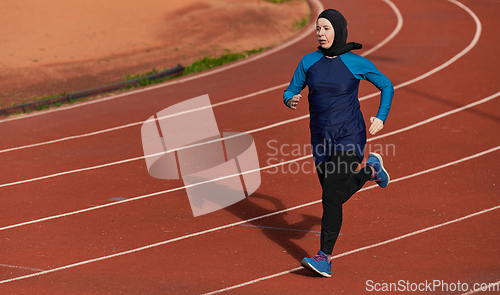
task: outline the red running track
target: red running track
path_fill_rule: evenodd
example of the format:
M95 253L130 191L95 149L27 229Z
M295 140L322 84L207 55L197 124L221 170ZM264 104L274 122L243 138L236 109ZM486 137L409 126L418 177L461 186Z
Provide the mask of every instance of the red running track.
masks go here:
M332 278L320 278L300 267L301 258L315 254L318 249L321 211L319 187L307 149L292 150L291 146L307 147L309 136L306 101L295 112L283 106L281 96L300 58L316 48L315 36L310 30L295 43L213 71L103 100L1 121L0 220L0 294L202 294L206 293L257 294L353 294L372 293L390 282L399 288L426 287L417 294L467 294L475 283L492 284L486 294L500 294L495 288L500 280L499 251L500 197L495 178L498 174L500 107L498 82L498 15L500 4L493 1L397 0L353 0L349 1L322 1L322 6L338 8L348 18L350 39L365 44L364 54L393 34L389 41L368 56L397 86L393 107L385 128L380 135L369 139L370 149L381 151L393 182L384 190L369 184L346 204L342 233L334 250ZM249 131L255 141L260 161L262 182L256 193L230 207L199 217L193 217L182 181L157 180L148 175L142 153L140 126L151 115L171 105L204 94L209 94L220 131ZM373 85L363 82L359 93L366 119L376 113L378 102ZM290 161L276 168L263 168L281 161ZM274 147L285 147L282 154L274 155ZM321 9L313 0L314 16ZM436 284L448 284L448 290ZM127 198L121 202L110 198Z

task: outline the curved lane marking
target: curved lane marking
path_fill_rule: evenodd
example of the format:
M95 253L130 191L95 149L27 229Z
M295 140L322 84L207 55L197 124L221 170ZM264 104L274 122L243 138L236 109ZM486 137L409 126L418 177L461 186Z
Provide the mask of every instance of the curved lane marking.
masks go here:
M481 34L482 28L481 22L474 13L467 7L455 0L448 0L448 1L457 5L469 13L476 23L476 29L475 34L470 44L460 52L449 60L441 65L424 74L413 79L402 83L395 86L396 89L415 83L428 77L447 67L470 51L477 43ZM86 171L117 165L144 159L146 156L140 156L132 158L94 166L67 171L39 177L4 184L0 185L0 188L15 185L61 176ZM287 83L236 98L230 101L226 101L216 104L217 105L225 104L274 90L289 84ZM304 119L309 118L309 114L302 116L276 123L260 128L260 130L263 130ZM48 143L41 143L28 146L4 150L0 150L0 153L24 148L47 144ZM372 97L376 96L381 92L378 92L358 98L361 102ZM122 126L102 131L98 131L90 134L94 135L123 128L126 128ZM58 140L51 141L50 143L87 136L90 135L81 135ZM128 127L143 123L143 121L126 125Z
M481 34L482 28L480 20L477 17L471 10L462 4L454 0L448 0L462 8L472 16L476 24L476 29L475 34L470 44L460 52L449 60L441 65L424 74L404 83L399 84L394 88L400 88L414 83L426 78L450 65L471 50L477 43ZM146 157L144 156L140 156L132 158L99 165L62 172L44 176L8 183L0 185L0 188L8 186L16 185L65 175L70 174L117 165L143 159ZM302 116L276 123L254 130L264 130L300 120L309 118L309 114ZM234 99L235 100L239 100L270 91L272 91L267 89ZM375 96L381 92L376 92L358 99L362 101ZM394 10L399 19L398 23L402 23L402 17L398 10ZM289 83L279 85L269 89L275 90L278 88L288 84ZM127 126L131 126L138 123L142 124L143 122L128 124ZM219 105L229 103L228 101L217 104ZM7 151L8 150L4 150L0 152Z
M140 121L119 126L100 130L88 133L61 138L43 142L5 149L0 151L2 153L40 146L61 142L69 140L87 137L115 131L131 127L142 125L145 121ZM360 55L364 56L370 54L379 49L395 37L400 31L403 25L403 19L401 14L397 7L393 3L388 0L381 0L388 4L391 7L397 18L397 23L396 27L391 34L378 44L369 50ZM239 101L256 96L277 90L287 87L289 83L288 82L279 85L238 97L217 103L213 104L212 107L215 107ZM310 29L303 34L299 36L293 43L282 46L279 50L281 50L301 40L309 34L310 34ZM147 89L142 89L142 91L154 89L152 87ZM124 94L127 95L138 93L137 92ZM197 111L201 109L193 109L192 112ZM253 61L256 59L248 60L248 62ZM161 87L168 86L169 85L164 85ZM0 121L1 123L5 121Z
M186 186L179 187L171 189L130 198L123 200L96 206L61 214L38 219L11 225L0 228L0 231L14 228L41 222L60 218L100 209L146 198L169 193L181 190L198 185L209 183L232 177L239 177L240 174L236 174L220 178L218 178ZM404 128L394 131L389 134L385 134L368 139L367 142L369 142L392 135L404 132L445 117L470 108L489 101L500 96L500 92L483 99L457 109L452 110L422 121ZM312 158L312 155L308 155L302 157L256 169L245 172L245 174L270 169L294 162L301 161L307 159ZM254 131L254 130L247 132L250 133Z
M142 156L128 159L109 163L90 167L77 169L53 174L24 180L1 184L0 188L23 184L32 182L81 172L98 169L131 162L138 160L141 160L147 157L153 157L163 153ZM442 118L484 103L496 98L500 95L500 91L495 94L469 104L438 115L400 129L384 134L367 139L368 142L374 140L386 137L412 129ZM301 120L308 117L309 115L299 117L247 131L243 133L226 137L225 139L235 138L244 134L250 134L266 130ZM194 147L211 143L222 140L222 138L210 141L204 142L170 150L169 152L174 152ZM180 187L180 189L188 187ZM307 156L312 158L312 155Z
M57 271L85 264L115 257L147 249L176 241L229 227L274 215L311 205L321 201L315 201L310 203L304 204L291 208L275 212L247 220L219 227L189 235L131 250L77 263L33 274L2 281L0 283L6 283ZM334 258L340 257L382 245L437 228L473 217L500 208L500 205L450 221L395 238L379 243L347 252L334 256ZM496 147L468 157L433 168L410 175L393 180L395 182L414 177L450 166L499 150L500 146ZM433 120L429 119L416 124L399 130L395 133L403 132L408 130L414 128L443 117L445 113L441 115L435 116ZM303 268L301 267L295 269L270 276L252 281L252 283L260 281L267 278L271 278ZM310 155L289 161L266 167L267 168L275 167L296 161L311 157ZM483 101L488 98L492 99L500 95L500 91L498 93L480 101ZM390 135L385 135L372 138L368 141L388 136ZM364 188L361 191L367 190L376 187L376 185ZM458 112L458 110L451 110L448 115ZM478 101L469 105L479 105ZM250 283L245 283L236 286L248 285ZM221 293L215 291L207 294ZM235 286L229 288L234 290ZM221 291L230 290L227 288ZM454 0L448 0L454 3ZM466 109L464 106L461 110ZM469 10L471 14L473 12ZM252 171L246 172L251 173Z
M249 219L221 226L171 239L122 252L83 261L47 270L6 280L0 281L0 284L16 281L64 270L83 265L113 258L149 249L182 240L225 229L239 225L297 209L320 203L321 199L312 202L286 209ZM482 214L495 210L500 208L500 206L498 206L478 212L450 221L436 225L407 234L382 242L353 250L332 257L337 258L379 246L399 240L450 224L454 223ZM441 169L448 167L500 150L500 145L488 150L448 163L429 169L399 178L392 180L392 182L396 182L415 177ZM256 280L250 281L253 283L264 280L266 278L270 278L285 274L301 269L303 267L299 267L291 270ZM361 189L360 192L373 188L378 187L378 185L374 185ZM241 284L230 288L251 284L247 282L246 284ZM219 292L226 291L227 288Z
M8 119L0 121L2 123L47 114L55 112L67 110L89 105L103 102L126 96L148 91L186 82L208 76L230 69L249 63L270 55L288 47L302 40L315 30L315 25L312 24L300 34L289 41L260 54L241 60L212 69L207 71L183 78L164 83L151 86L110 97L88 102L82 103L77 105L64 107L60 109L54 109L50 110ZM313 13L316 7L316 11L322 11L324 8L323 4L318 0L310 0L313 7ZM381 0L385 2L390 0Z
M352 254L360 252L397 241L442 227L465 220L482 214L490 212L495 210L500 209L500 205L470 214L447 222L442 223L419 230L400 236L387 240L374 244L359 248L336 255L331 258L335 259ZM222 293L231 290L250 285L255 283L274 278L294 272L304 269L305 268L302 266L285 271L256 279L243 283L229 287L203 294L204 295L210 295ZM475 293L481 290L477 290L469 292L461 295L467 295ZM492 283L488 286L498 284L499 282L495 283Z
M384 40L372 48L366 51L361 54L362 56L366 56L374 52L379 49L386 44L391 40L399 33L403 26L403 18L399 10L396 5L389 0L381 0L384 2L388 4L394 12L396 15L398 22L397 20L397 25L396 27L391 34L387 36Z

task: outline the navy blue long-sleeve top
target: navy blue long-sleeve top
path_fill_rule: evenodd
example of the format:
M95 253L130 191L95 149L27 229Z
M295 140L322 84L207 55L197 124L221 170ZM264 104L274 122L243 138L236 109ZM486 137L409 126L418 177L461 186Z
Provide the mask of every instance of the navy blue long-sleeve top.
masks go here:
M381 92L380 105L376 117L380 119L385 123L390 109L394 92L394 87L388 78L384 75L367 59L351 52L345 53L334 58L327 58L321 51L317 50L304 56L297 67L290 83L283 96L285 105L295 95L300 93L307 85L309 89L308 97L310 116L311 144L315 163L326 162L333 150L356 151L359 158L363 160L366 143L366 128L358 97L359 81L363 79L373 83Z

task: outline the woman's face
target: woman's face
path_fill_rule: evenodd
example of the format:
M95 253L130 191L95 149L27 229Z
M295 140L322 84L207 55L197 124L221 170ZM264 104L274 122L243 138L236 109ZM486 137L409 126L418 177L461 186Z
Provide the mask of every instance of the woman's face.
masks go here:
M331 47L333 43L335 34L334 29L330 21L325 18L319 18L317 21L316 25L316 29L317 37L319 43L322 48L327 49Z

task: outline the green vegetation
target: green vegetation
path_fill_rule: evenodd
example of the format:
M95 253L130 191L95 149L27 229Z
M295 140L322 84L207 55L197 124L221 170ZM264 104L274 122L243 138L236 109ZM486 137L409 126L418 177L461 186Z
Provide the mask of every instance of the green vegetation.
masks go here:
M136 75L127 74L125 77L125 81L127 81L135 79L142 77L148 76L149 75L158 73L159 71L154 68L153 69L153 70L147 73L143 74L134 74Z
M214 58L210 55L204 57L194 62L190 65L186 66L182 74L177 76L164 77L151 80L145 77L160 72L154 68L149 72L144 74L126 75L125 81L128 81L139 78L144 77L144 79L140 80L138 84L134 85L129 85L123 88L126 90L133 88L141 87L162 82L176 78L199 72L217 67L240 59L248 57L253 54L261 52L266 48L261 48L257 49L235 53L230 53L226 49L226 53L219 57Z
M128 85L122 89L128 90L132 88L138 87L142 87L162 82L167 80L167 77L163 77L155 79L150 79L146 78L147 76L158 73L159 71L154 68L153 69L153 70L149 72L144 74L126 75L125 77L125 81L128 81L143 77L145 78L141 80L135 85Z
M303 28L307 25L309 17L309 16L296 21L293 25L293 28L299 30Z
M24 113L29 113L33 111L38 111L50 108L51 107L58 107L62 105L72 104L76 102L79 102L89 100L89 98L81 98L79 99L71 99L68 101L63 102L59 101L57 101L49 105L48 104L44 104L37 106L26 106L25 109ZM47 95L40 97L35 96L28 100L29 99L23 99L23 102L18 104L16 103L12 103L12 106L20 105L21 106L26 104L29 102L34 102L41 101L66 95L68 93L64 92L56 95L50 95L52 96ZM23 113L24 112L19 111L13 114L16 115Z
M144 74L126 75L125 77L125 81L129 81L135 79L145 77L135 85L128 85L119 90L128 90L134 88L142 87L166 81L172 79L203 71L209 69L217 67L249 56L256 53L262 52L265 48L251 50L237 53L230 53L226 49L226 53L219 57L206 56L192 63L191 65L187 66L182 74L177 76L164 77L155 79L148 79L147 76L160 72L154 68L149 72ZM62 105L71 104L75 102L84 101L91 99L90 97L85 97L83 98L73 99L66 102L57 102L51 105L42 105L35 108L37 110L42 110L51 107L58 107ZM32 97L29 101L38 101L56 97L66 95L66 91L64 93L56 95L40 97ZM100 94L93 97L100 97L106 94ZM35 109L27 109L26 112L30 112ZM115 93L118 91L112 91L108 93ZM26 98L22 104L27 102ZM16 106L15 102L12 106ZM15 113L19 115L19 112Z
M201 59L196 61L190 65L186 67L182 76L188 75L190 74L199 72L219 66L244 58L248 57L253 54L261 52L265 49L263 48L253 50L236 53L227 53L217 58L212 58L211 56L207 56Z
M66 95L66 92L63 92L63 93L55 95L46 95L42 97L34 96L29 99L20 99L19 97L18 101L22 101L22 102L18 104L21 105L25 104L29 102L34 102L48 99ZM12 107L13 106L19 105L16 103L12 103Z

